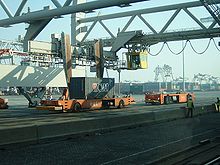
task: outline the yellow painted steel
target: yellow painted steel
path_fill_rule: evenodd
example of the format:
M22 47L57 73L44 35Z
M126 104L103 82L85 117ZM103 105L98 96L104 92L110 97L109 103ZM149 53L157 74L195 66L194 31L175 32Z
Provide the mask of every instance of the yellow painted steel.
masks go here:
M138 52L130 52L126 53L127 57L127 63L128 69L134 70L135 69L147 69L148 67L148 55L147 51L142 51Z
M140 68L143 69L147 69L148 67L148 56L147 51L142 51L142 53L141 51L139 55L140 59Z

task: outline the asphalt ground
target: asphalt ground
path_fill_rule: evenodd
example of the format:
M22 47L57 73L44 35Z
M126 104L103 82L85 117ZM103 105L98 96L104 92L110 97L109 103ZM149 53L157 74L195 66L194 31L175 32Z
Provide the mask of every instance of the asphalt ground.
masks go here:
M0 165L39 165L43 164L52 165L75 164L73 165L82 164L92 164L90 165L99 164L147 164L161 157L197 144L202 140L207 139L211 139L220 135L220 113L211 113L191 118L187 118L154 124L140 126L128 129L117 130L112 132L98 133L91 135L69 138L61 141L50 142L32 145L4 148L0 148Z
M158 122L166 120L171 120L185 117L185 112L184 108L186 104L157 105L147 105L137 98L137 104L128 106L128 107L121 109L115 109L88 111L81 113L66 113L46 111L42 111L27 107L27 102L23 96L8 96L9 101L9 109L5 110L0 110L0 145L4 145L11 144L29 142L38 143L43 140L53 138L69 136L69 135L85 133L109 129L114 129L124 127L129 127L135 125ZM212 111L215 106L205 106L212 103L216 96L220 92L206 92L205 95L201 92L196 99L196 115L198 115ZM139 98L143 98L142 94Z
M50 123L60 121L60 122L69 120L74 121L92 119L98 118L113 117L114 117L139 114L154 113L158 111L169 111L173 110L180 109L186 106L186 104L185 103L181 104L159 105L147 105L144 103L139 102L139 103L134 104L129 106L122 109L111 109L95 110L91 111L87 110L88 111L78 113L78 112L73 113L53 112L45 110L37 110L34 108L29 108L25 105L13 105L9 107L11 108L4 110L0 110L0 129L6 127L21 125L36 124L38 124L44 122Z
M23 96L7 96L9 100L9 109L5 110L0 110L0 144L4 149L4 145L8 145L13 146L18 143L27 144L30 142L33 144L37 144L52 140L59 141L67 138L71 138L79 136L83 134L92 133L97 133L109 131L113 131L145 124L151 124L171 120L184 118L185 112L183 108L187 104L155 105L147 105L141 100L142 96L136 99L137 100L137 104L129 106L123 109L100 110L88 111L81 113L65 113L45 111L40 111L33 108L27 108L27 102ZM212 104L219 92L209 92L207 93L200 93L195 101L197 115L212 112L213 106L205 106Z
M7 123L7 119L9 122L18 120L28 120L37 119L35 120L46 118L48 119L56 117L67 117L69 116L80 117L85 115L85 113L71 114L67 114L54 112L46 111L38 111L33 108L28 108L28 101L24 98L25 97L21 95L19 96L1 96L4 98L8 98L9 102L9 109L7 110L0 110L0 122L3 123L3 122ZM132 111L130 113L135 110L142 111L142 110L147 111L165 110L168 109L178 109L182 107L186 106L186 104L177 104L156 106L146 105L144 102L144 95L134 95L135 101L136 99L137 104L128 106L124 109L120 110L114 110L116 109L104 111L92 111L94 112L89 111L86 112L88 116L105 115L114 115L116 111L116 113L120 114L121 113L125 113L124 110L129 111L127 112ZM196 98L195 102L195 106L202 106L209 105L213 104L216 100L216 97L220 97L220 91L210 91L208 92L196 92L195 94Z

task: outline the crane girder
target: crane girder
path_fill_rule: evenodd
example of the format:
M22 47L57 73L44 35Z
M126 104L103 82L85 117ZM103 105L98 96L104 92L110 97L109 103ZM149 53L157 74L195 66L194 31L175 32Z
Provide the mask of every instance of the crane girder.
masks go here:
M124 48L127 45L136 45L141 44L147 46L162 42L198 39L220 37L220 27L215 25L218 24L214 18L212 22L209 27L204 26L202 22L188 9L199 7L204 7L204 11L206 9L201 1L194 1L192 2L182 3L176 4L157 7L143 9L130 11L98 16L96 17L89 17L78 20L78 24L93 22L93 25L85 35L81 42L77 43L82 46L87 45L94 44L94 42L87 39L88 34L92 31L92 29L99 21L103 23L101 24L108 33L110 30L107 26L103 26L104 21L112 19L128 17L130 16L130 18L125 26L121 28L120 34L126 33L129 31L126 31L133 21L135 17L139 18L151 31L142 35L131 37L132 38L124 43ZM162 26L160 31L156 31L154 27L141 15L146 14L162 13L166 11L174 11L174 12L164 26ZM181 10L187 14L199 27L194 28L190 27L186 29L182 28L183 29L168 30L168 28L180 12ZM110 46L114 45L114 41L118 40L119 35L111 38L106 39L102 39L104 47L105 46L111 47ZM209 4L217 6L220 2L220 0L216 0L214 1L210 1ZM108 34L112 37L112 32Z

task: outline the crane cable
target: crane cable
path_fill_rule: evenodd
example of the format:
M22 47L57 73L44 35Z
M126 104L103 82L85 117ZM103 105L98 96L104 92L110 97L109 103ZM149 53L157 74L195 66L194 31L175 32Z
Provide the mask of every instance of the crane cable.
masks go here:
M188 42L189 42L190 46L195 53L201 55L205 53L208 49L210 45L211 41L213 41L214 45L219 52L220 50L216 44L215 40L212 38L210 38L206 47L203 51L200 52L196 50L190 40L188 40L186 41L184 46L183 46L182 50L181 50L178 52L177 53L172 50L167 42L164 42L162 46L159 51L155 54L150 53L150 51L147 52L152 56L158 56L162 51L164 47L164 45L166 45L168 49L171 53L175 55L179 55L184 51L186 47Z
M217 45L213 37L212 40L214 44L214 45L219 52L220 52L220 50Z
M159 51L155 54L150 53L150 49L148 52L151 56L158 56L162 51L164 47L165 43L165 41Z
M210 38L207 46L204 50L205 51L200 52L196 51L191 42L189 40L190 45L192 49L195 53L200 55L205 53L208 49L210 45L212 38Z
M185 49L187 45L188 39L185 43L185 44L182 49L182 50L176 53L171 49L167 42L166 41L166 45L169 50L172 54L177 55L181 54Z

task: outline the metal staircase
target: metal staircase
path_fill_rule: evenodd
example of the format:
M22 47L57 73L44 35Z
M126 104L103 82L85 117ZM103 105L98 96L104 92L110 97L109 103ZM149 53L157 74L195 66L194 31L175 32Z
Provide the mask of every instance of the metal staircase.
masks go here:
M215 3L215 0L200 0L203 5L208 11L214 19L218 24L220 27L220 10L219 6Z

